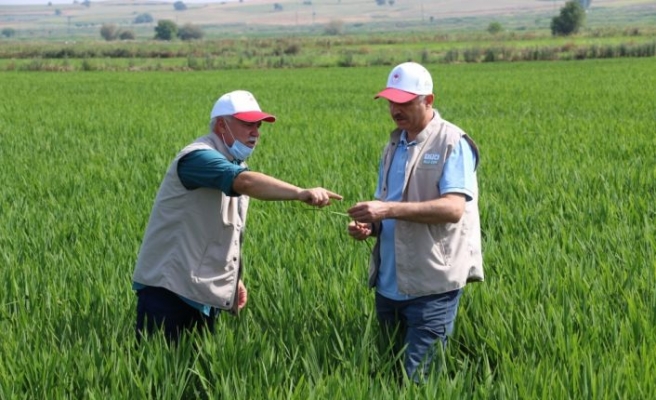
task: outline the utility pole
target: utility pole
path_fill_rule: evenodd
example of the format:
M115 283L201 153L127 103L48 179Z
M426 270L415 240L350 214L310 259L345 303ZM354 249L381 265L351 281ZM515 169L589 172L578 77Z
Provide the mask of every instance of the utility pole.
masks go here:
M422 25L425 21L424 20L424 11L423 0L422 0L421 5L421 17Z

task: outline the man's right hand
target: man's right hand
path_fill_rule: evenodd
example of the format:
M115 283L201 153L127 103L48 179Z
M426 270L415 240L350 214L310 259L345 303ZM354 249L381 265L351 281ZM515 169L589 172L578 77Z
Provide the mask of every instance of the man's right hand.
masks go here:
M318 207L323 207L331 204L331 199L342 200L343 198L342 196L326 189L319 187L318 188L308 189L304 189L300 191L298 196L298 200L310 205Z

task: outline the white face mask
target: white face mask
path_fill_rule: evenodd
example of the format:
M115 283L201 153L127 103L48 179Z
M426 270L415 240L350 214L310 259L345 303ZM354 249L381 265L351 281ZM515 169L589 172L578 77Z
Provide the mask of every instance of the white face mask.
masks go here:
M226 120L225 125L228 131L233 139L233 143L232 146L227 146L230 153L234 158L240 161L244 161L253 153L253 148L247 146L235 138ZM225 139L224 142L225 145Z

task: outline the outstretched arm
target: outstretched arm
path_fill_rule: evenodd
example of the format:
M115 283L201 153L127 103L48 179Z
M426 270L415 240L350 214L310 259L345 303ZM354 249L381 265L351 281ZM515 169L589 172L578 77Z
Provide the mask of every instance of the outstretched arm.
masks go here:
M297 200L313 206L322 207L330 204L331 199L342 200L342 196L326 189L320 187L309 189L303 189L289 183L258 172L250 171L241 172L234 180L232 188L235 192L249 196L261 200Z

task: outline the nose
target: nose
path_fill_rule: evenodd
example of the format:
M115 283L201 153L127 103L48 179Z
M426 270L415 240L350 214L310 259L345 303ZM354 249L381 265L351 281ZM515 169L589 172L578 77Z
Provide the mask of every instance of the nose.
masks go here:
M249 142L253 143L257 143L259 140L260 134L259 129L258 127L254 127L248 131L248 138Z

